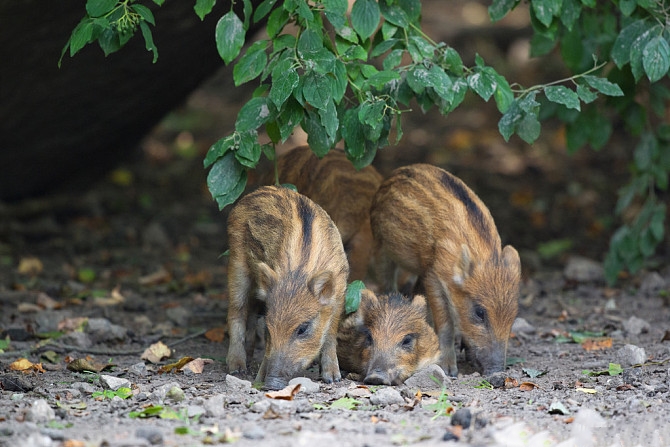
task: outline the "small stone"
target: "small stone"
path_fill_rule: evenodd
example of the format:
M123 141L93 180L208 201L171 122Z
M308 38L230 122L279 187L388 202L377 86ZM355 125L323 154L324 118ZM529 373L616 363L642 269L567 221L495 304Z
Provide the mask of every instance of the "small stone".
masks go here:
M588 408L581 408L577 413L573 422L572 430L574 435L576 431L586 428L588 429L599 428L603 428L607 427L607 423L605 419L595 410Z
M644 349L634 345L627 344L616 352L615 357L618 361L623 367L628 367L633 365L645 363L647 359L646 354Z
M130 388L131 383L128 379L107 375L100 375L100 381L101 385L106 389L115 391L122 387Z
M289 380L289 385L294 385L299 383L301 386L299 392L300 393L310 394L318 392L320 388L319 384L306 377L297 377Z
M14 391L24 393L33 390L34 386L29 382L25 378L11 374L5 375L0 375L0 388L6 391Z
M76 331L65 334L59 338L59 342L65 344L75 346L81 348L87 348L92 347L93 343L91 339L87 333Z
M404 404L405 402L400 393L397 389L390 387L384 387L379 389L371 395L370 400L372 405L386 406L394 404Z
M378 425L377 427L376 425L374 432L377 434L386 434L387 432L386 428L383 426Z
M664 278L657 272L650 272L643 277L640 284L639 292L647 296L654 296L658 294L658 292L665 288L666 284Z
M451 418L451 425L454 426L460 425L465 429L469 428L471 423L472 417L470 410L467 408L459 408L453 415Z
M95 392L96 388L92 385L90 383L84 382L74 382L70 387L79 391L84 394L89 394L89 395Z
M505 384L506 374L503 372L498 372L492 374L485 378L494 388L503 388Z
M166 399L169 392L174 388L180 388L180 384L176 382L172 382L156 387L151 394L152 399L160 402Z
M650 328L650 324L646 321L642 319L635 316L631 316L630 318L623 323L624 328L629 335L639 335L643 333L647 333Z
M477 415L474 422L474 427L479 430L485 428L488 423L488 419L485 416Z
M148 427L141 427L136 430L135 435L138 438L147 440L151 445L158 445L163 444L164 441L162 432L156 428Z
M27 410L25 418L28 421L38 423L43 423L48 422L55 419L55 414L54 410L50 407L47 401L43 399L37 399L32 403L31 407Z
M251 411L264 414L270 411L278 415L283 415L296 413L294 401L283 400L269 399L265 399L254 403L251 407Z
M183 390L178 386L172 386L167 392L165 398L171 400L175 402L182 402L185 398L185 394Z
M187 327L191 316L191 312L186 308L182 306L177 306L166 310L166 314L169 319L178 326L183 327Z
M145 377L147 374L147 368L145 363L143 362L139 362L132 365L128 368L128 373L131 375L139 377Z
M448 379L442 368L438 365L432 364L418 371L407 379L404 384L410 391L414 395L419 389L423 392L432 391L437 391L441 390Z
M444 441L458 441L459 439L459 437L451 431L447 429L442 439Z
M519 317L515 319L512 327L511 332L516 333L525 333L527 334L536 332L536 328L532 325L526 320L523 318Z
M25 439L16 441L18 442L14 445L19 445L23 447L50 447L54 445L53 441L49 436L38 433L32 433Z
M370 390L366 388L355 388L353 389L347 390L346 394L345 396L349 398L358 399L365 398L369 398L372 394Z
M252 386L251 382L246 380L240 379L230 374L228 374L225 379L227 386L229 391L246 391L250 390Z
M125 339L127 335L127 329L121 326L113 324L108 320L103 318L89 318L86 328L86 332L94 344L105 342L112 342L121 341Z
M206 413L206 409L204 407L197 405L189 405L187 408L187 414L189 418L200 416Z
M225 413L226 414L224 394L218 394L207 399L203 403L204 407L208 416L219 418L224 417Z
M265 437L265 431L259 426L257 425L243 432L243 437L247 439L257 440L264 439Z
M564 269L564 275L566 279L578 282L592 282L597 281L599 282L604 281L604 270L601 264L590 259L577 256L570 256Z

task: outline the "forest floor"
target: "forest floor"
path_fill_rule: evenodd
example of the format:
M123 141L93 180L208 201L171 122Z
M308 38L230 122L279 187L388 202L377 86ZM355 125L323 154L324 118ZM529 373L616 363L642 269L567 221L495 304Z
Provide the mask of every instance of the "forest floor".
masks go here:
M610 235L617 224L612 215L618 185L626 180L628 155L625 144L617 143L600 153L587 150L567 155L561 126L548 123L539 142L530 146L514 138L506 144L497 132L496 108L475 101L446 118L434 113L410 112L404 121L405 135L399 145L382 150L374 164L385 176L395 167L420 160L443 166L463 178L490 208L504 241L520 249L524 273L518 318L510 341L506 371L493 377L481 377L460 356L458 378L444 378L438 369L425 370L399 387L365 386L348 378L334 385L320 382L317 369L311 368L293 400L271 398L250 383L263 353L258 349L248 377L227 375L226 296L226 210L219 212L207 191L202 159L209 146L232 129L236 112L249 90L231 88L229 71L223 71L162 122L142 144L142 154L86 190L70 191L0 207L0 446L195 446L234 442L241 446L325 445L360 446L404 445L541 446L670 446L670 264L660 257L655 268L624 278L613 288L604 284L601 262ZM461 38L462 51L480 52L490 61L502 52L476 30L482 11L475 8L458 17L442 17L439 9L424 14L438 41ZM526 40L520 27L519 38L508 43L500 61L520 83L541 75L534 61L518 61ZM170 358L147 359L144 351L159 341L170 347ZM160 369L185 357L203 359L180 371ZM285 147L303 143L298 134Z

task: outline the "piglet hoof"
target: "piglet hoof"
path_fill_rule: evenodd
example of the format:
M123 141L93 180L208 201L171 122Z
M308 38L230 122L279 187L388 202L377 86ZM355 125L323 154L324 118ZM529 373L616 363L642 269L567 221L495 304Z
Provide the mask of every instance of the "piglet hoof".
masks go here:
M322 373L322 380L326 383L340 382L341 380L341 375L339 371L338 370L336 374L326 372Z
M443 364L439 366L441 366L445 373L447 375L451 377L457 377L458 375L458 369L457 365L445 365Z

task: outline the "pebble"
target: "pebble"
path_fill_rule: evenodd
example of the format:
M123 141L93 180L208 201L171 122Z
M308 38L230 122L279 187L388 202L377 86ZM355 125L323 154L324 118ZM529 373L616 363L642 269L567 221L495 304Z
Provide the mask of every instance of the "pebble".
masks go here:
M222 394L217 394L205 400L203 403L207 415L213 417L217 418L221 418L225 416L226 412L224 395Z
M184 392L180 387L175 385L176 386L171 387L167 392L165 398L171 400L175 402L180 402L184 401L185 397L185 393Z
M81 392L81 393L90 395L96 391L95 387L89 383L85 382L76 382L72 384L71 383L70 387Z
M368 398L370 397L372 393L369 389L365 388L357 388L359 387L352 389L346 391L346 397L355 399Z
M32 433L26 438L17 443L16 445L20 445L22 447L50 447L54 445L53 441L49 436L38 433Z
M25 420L37 423L44 423L55 419L55 413L53 409L49 406L48 402L44 399L38 399L33 402L31 406L27 411L25 416Z
M147 368L145 363L143 362L139 362L132 365L128 368L128 373L131 375L139 377L143 377L147 375Z
M504 372L497 372L499 373L494 373L490 375L485 378L494 388L503 388L505 384L505 380L507 376Z
M75 331L66 334L59 338L59 342L63 344L75 346L81 348L89 348L94 344L88 334L83 332Z
M405 402L400 393L397 389L390 387L384 387L379 389L370 396L370 401L372 405L386 406L394 404L404 404Z
M624 328L629 335L639 335L643 333L647 333L650 329L650 325L647 321L642 319L635 316L631 316L628 320L624 321L623 324Z
M646 362L647 358L646 354L644 349L634 345L627 344L615 353L615 357L622 366L626 367Z
M306 377L297 377L289 380L289 385L294 385L299 383L301 386L299 392L300 393L310 394L318 392L320 388L319 384Z
M578 256L570 256L564 269L564 275L566 279L578 282L585 282L604 281L604 270L601 264L590 259Z
M169 319L171 321L180 327L187 327L191 316L191 312L186 308L182 306L177 306L166 310L166 315Z
M250 390L252 386L251 382L246 380L240 379L230 374L228 374L225 379L226 384L228 388L228 391L246 391Z
M264 439L265 437L265 430L263 430L260 426L256 425L251 428L250 429L243 432L243 437L247 439L257 440Z
M25 378L11 374L4 375L0 375L0 388L6 391L27 392L33 390L34 386L29 382Z
M419 390L423 392L434 391L438 391L443 388L448 379L442 368L438 365L434 364L420 370L410 377L404 382L404 386L406 386L413 395Z
M295 408L294 401L281 400L271 399L263 399L253 404L250 409L256 413L265 413L271 409L278 414L287 414L295 413Z
M189 418L200 416L206 413L206 409L202 406L196 405L190 405L188 406L187 407L187 414Z
M519 317L515 319L512 327L511 332L516 333L524 333L528 334L536 332L536 328L532 325L526 320L523 318Z
M106 342L112 342L121 341L125 339L127 335L127 329L121 326L113 324L108 320L103 318L89 318L86 328L86 332L94 344Z
M159 386L154 389L152 393L152 399L159 401L162 401L166 399L169 392L174 388L181 389L179 383L175 382L171 382L166 384Z
M103 387L107 389L115 391L122 387L130 388L131 383L128 379L107 375L100 375L100 382Z
M461 426L465 429L469 428L471 423L472 418L472 414L468 408L459 408L453 415L451 418L451 426L457 426L457 425Z
M158 445L163 444L164 441L162 432L158 429L150 427L141 427L136 430L135 435L138 438L147 440L151 445Z
M650 272L643 277L640 284L639 292L647 296L654 296L658 294L658 292L665 288L666 284L664 278L657 272Z

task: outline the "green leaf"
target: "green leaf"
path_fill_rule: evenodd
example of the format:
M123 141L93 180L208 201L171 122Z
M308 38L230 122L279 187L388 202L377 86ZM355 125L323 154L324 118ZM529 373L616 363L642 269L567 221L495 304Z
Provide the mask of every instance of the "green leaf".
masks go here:
M620 87L616 84L611 82L606 79L590 75L586 75L582 77L591 87L603 94L610 96L623 96L623 92Z
M267 40L261 40L254 43L248 48L246 52L235 65L233 71L233 77L235 86L238 86L254 79L262 73L267 63L267 57L265 50L267 44Z
M327 104L325 108L317 110L321 119L321 123L325 129L330 141L334 142L336 138L339 127L339 122L336 108L334 103L331 99Z
M207 184L212 196L217 203L220 210L233 203L241 194L246 186L247 174L243 167L236 159L234 152L228 152L225 156L216 161L213 165L207 177Z
M562 4L562 0L532 0L531 5L536 17L545 27L549 27L553 21L553 17L558 15L560 12Z
M147 50L153 52L153 63L156 63L158 56L158 52L157 48L154 43L151 31L147 22L143 21L140 24L140 29L145 42L145 46Z
M288 22L289 18L289 13L282 8L276 8L270 15L267 22L266 26L266 30L269 38L274 39L275 51L277 51L277 42L276 38ZM290 36L292 40L295 41L295 36ZM289 36L290 35L282 35L285 36Z
M401 28L407 28L410 22L409 18L404 10L397 4L389 4L385 1L382 1L378 4L380 5L381 13L386 20L391 23Z
M354 29L361 38L365 40L373 34L379 24L381 18L379 4L374 0L356 0L353 5L351 11L351 22Z
M619 0L619 8L622 14L627 17L631 15L635 10L637 6L637 4L636 0Z
M345 64L341 60L337 59L334 65L334 69L332 75L330 76L331 80L331 84L332 94L334 101L339 104L343 97L346 92L348 84L347 73Z
M562 9L560 16L561 21L568 31L572 31L575 24L579 18L582 10L579 0L563 0Z
M362 403L356 399L345 397L336 400L331 403L330 406L331 409L339 409L352 410Z
M280 132L282 141L285 141L291 134L296 126L301 123L304 117L304 110L302 107L293 96L289 97L284 106L277 119L280 125Z
M385 70L376 73L366 80L365 84L373 87L379 90L384 89L388 83L395 81L399 81L401 79L400 75L395 71Z
M530 378L536 378L541 376L547 373L547 371L542 371L530 368L523 368L522 371L527 374Z
M238 148L235 152L235 157L240 164L248 168L255 168L260 158L262 151L257 139L257 134L254 132L246 132L241 134Z
M302 32L298 41L298 55L302 58L309 58L310 55L317 52L323 48L323 38L321 34L314 30L310 29L307 29Z
M256 97L248 101L241 109L238 114L235 127L238 132L243 132L256 129L269 120L271 116L267 103L267 97Z
M207 168L220 158L224 156L228 150L235 147L235 140L234 135L231 135L220 139L215 143L211 146L207 153L203 163L205 168Z
M451 78L447 75L441 67L437 65L433 65L429 70L427 81L440 98L444 99L447 103L451 103L454 95Z
M134 4L130 7L141 16L143 20L155 26L155 19L153 14L150 9L143 5L139 4Z
M488 10L489 15L492 21L495 22L502 19L508 13L517 6L520 0L494 0Z
M357 311L359 307L361 299L361 293L365 288L365 284L359 280L355 280L347 286L346 290L345 301L345 313L349 314Z
M263 19L274 7L278 0L265 0L255 9L253 17L253 22L256 23ZM289 12L286 12L287 17Z
M71 36L69 40L70 56L72 57L86 45L91 40L93 32L93 22L89 19L85 18L78 24L72 32Z
M117 6L118 0L87 0L86 5L86 11L90 17L99 17L104 15L110 12Z
M648 78L651 82L656 82L666 75L670 67L670 45L664 37L660 36L656 36L649 41L645 46L643 52L643 66Z
M308 110L305 119L302 123L303 128L308 135L307 142L313 152L320 158L326 155L330 150L334 143L334 140L330 138L325 128L322 124L320 115L311 110Z
M592 102L597 98L597 94L590 90L587 86L580 83L576 88L576 92L580 100L587 104Z
M311 105L319 109L325 108L327 104L332 98L331 84L327 76L317 73L312 71L304 75L303 89L302 93L306 101Z
M548 86L544 88L544 92L548 100L565 106L576 110L580 110L580 102L578 94L574 91L564 86Z
M358 114L360 107L345 110L343 119L341 121L341 129L342 135L345 141L345 149L348 149L348 155L351 155L349 159L357 159L363 155L365 144L365 137L362 123L360 121Z
M398 43L400 42L400 39L387 39L382 41L377 45L373 49L370 54L371 57L375 57L379 56L389 50Z
M457 75L461 75L463 71L463 63L461 58L458 52L454 48L450 47L446 49L444 56L444 61L449 71Z
M217 49L221 57L226 65L237 57L245 41L245 36L246 32L244 28L243 23L233 11L229 11L219 20L216 26L215 35Z
M660 30L662 29L661 25L655 25L655 26L644 32L633 42L630 52L630 64L631 70L636 81L640 80L644 73L643 58L644 60L644 49L649 41L653 39L655 35L660 34Z
M106 56L110 54L119 50L121 46L119 39L119 36L115 29L107 28L101 34L98 39L98 43L101 48Z
M611 376L615 376L623 373L623 369L620 364L610 363L609 362L608 373Z
M399 49L395 49L390 52L386 57L383 62L383 70L390 70L400 65L402 61L402 57L405 50Z
M272 72L272 83L269 95L270 100L274 103L279 110L286 100L287 100L299 83L299 76L295 68L293 67L294 61L290 59L285 59L276 65Z
M494 97L498 109L501 113L505 113L508 109L514 100L514 95L510 86L506 79L501 75L495 72L494 76L496 87L494 93Z
M641 19L634 22L622 29L622 30L618 35L611 50L611 56L617 67L622 68L625 64L630 62L632 44L637 38L652 26L651 22L645 19Z
M204 20L205 16L209 14L212 10L217 0L196 0L196 3L194 7L195 12L201 20Z
M488 101L495 91L496 86L495 79L491 77L488 73L480 69L476 72L467 78L468 84L473 91L477 93L480 97L486 101Z

